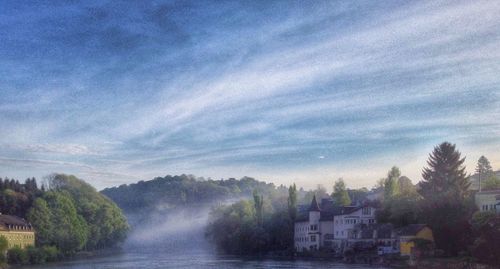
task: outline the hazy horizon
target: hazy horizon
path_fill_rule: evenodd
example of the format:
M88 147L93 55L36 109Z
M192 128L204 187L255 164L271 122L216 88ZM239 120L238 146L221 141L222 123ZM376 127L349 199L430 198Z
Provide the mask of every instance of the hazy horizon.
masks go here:
M486 155L495 171L500 168L500 1L368 1L351 2L335 1L294 2L288 1L212 2L102 1L34 3L12 2L3 3L0 12L0 122L3 129L0 138L0 177L13 177L20 180L33 176L39 178L54 172L74 174L100 189L168 175L189 174L214 179L249 176L278 185L295 183L307 189L323 184L330 192L335 179L343 177L349 188L370 187L394 165L416 183L433 147L444 141L454 143L466 159L467 172L472 174L479 156Z

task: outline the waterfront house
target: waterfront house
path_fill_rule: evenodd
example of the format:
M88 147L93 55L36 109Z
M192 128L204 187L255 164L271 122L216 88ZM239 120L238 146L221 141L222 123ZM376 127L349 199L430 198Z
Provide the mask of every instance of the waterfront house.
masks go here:
M368 206L336 206L331 199L322 199L321 206L317 201L315 195L312 201L306 212L300 212L295 224L294 231L294 245L297 252L320 250L320 248L339 251L342 251L345 247L350 246L350 241L356 241L356 230L359 224L375 224L375 208Z
M34 246L35 242L35 232L31 224L25 220L21 218L14 216L8 215L4 215L0 213L0 236L4 236L7 240L9 249L14 247L25 248L29 246Z

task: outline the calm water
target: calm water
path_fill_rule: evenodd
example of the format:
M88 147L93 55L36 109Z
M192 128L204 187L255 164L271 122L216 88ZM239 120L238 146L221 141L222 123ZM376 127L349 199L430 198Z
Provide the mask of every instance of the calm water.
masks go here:
M150 216L150 222L143 222L135 227L129 236L123 251L117 254L80 260L37 266L15 267L25 269L148 269L181 268L212 268L216 269L235 268L241 269L250 268L325 268L348 269L385 268L365 265L346 265L341 263L329 261L289 260L265 259L250 259L241 257L216 255L212 250L213 246L204 240L204 231L208 216L208 210L197 210L197 216L193 216L191 212L182 212L175 214L174 221L170 221L160 214L157 218ZM129 221L133 222L135 218L128 215Z
M248 268L323 268L352 269L356 268L360 269L369 268L385 268L365 265L348 265L336 262L328 261L287 260L276 260L266 259L262 260L239 258L241 257L221 256L215 255L199 251L158 251L161 249L154 249L148 248L137 250L127 250L122 253L104 257L100 257L84 260L71 261L53 264L37 266L18 267L25 269L41 269L45 268L62 269L123 269L121 268L146 269L175 268L237 268L241 269Z

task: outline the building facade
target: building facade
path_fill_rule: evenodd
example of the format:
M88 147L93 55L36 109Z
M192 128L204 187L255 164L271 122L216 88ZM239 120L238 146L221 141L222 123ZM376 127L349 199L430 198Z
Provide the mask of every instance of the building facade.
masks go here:
M23 219L13 216L0 214L0 236L4 236L7 240L9 249L15 247L24 248L35 245L35 232L32 226L28 222Z
M493 211L497 213L500 213L500 190L488 190L490 191L485 191L477 192L475 195L475 201L476 205L481 212L488 211Z
M311 204L306 212L301 213L295 223L294 243L296 252L312 251L324 248L334 250L339 250L349 245L350 239L356 239L357 233L357 228L359 231L360 224L369 225L376 225L375 214L375 208L368 206L349 206L341 207L335 206L331 200L323 199L320 205L314 196Z

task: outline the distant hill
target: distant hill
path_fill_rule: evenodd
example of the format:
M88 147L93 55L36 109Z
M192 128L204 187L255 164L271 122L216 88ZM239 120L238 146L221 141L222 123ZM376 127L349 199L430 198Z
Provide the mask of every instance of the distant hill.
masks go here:
M240 179L213 180L187 175L172 176L168 175L164 177L158 177L148 181L140 181L136 183L105 189L101 192L115 202L125 213L132 228L126 246L135 248L139 246L143 247L152 246L178 247L184 245L206 246L207 243L204 236L205 228L211 208L215 205L235 202L240 199L251 198L254 189L267 198L274 196L283 197L288 194L288 189L284 186L277 187L273 184L259 181L249 177L244 177Z
M281 188L276 188L274 184L259 181L249 177L244 177L238 180L233 178L225 180L215 180L200 178L190 175L186 175L172 176L168 175L164 177L158 177L148 181L140 181L136 183L103 189L101 192L110 198L121 208L126 212L161 210L166 210L178 207L207 205L212 203L225 201L225 200L251 196L254 189L260 193L266 195L279 191ZM286 191L285 187L280 191Z

